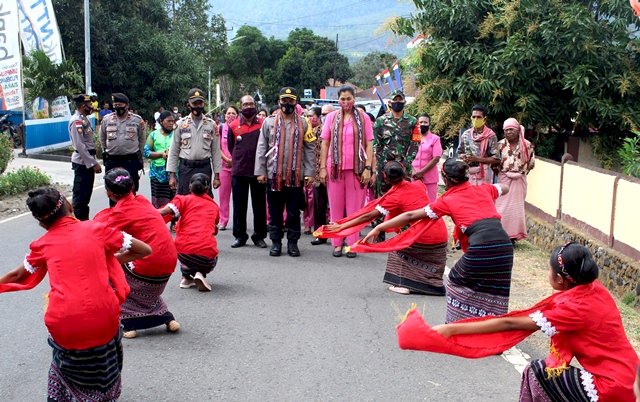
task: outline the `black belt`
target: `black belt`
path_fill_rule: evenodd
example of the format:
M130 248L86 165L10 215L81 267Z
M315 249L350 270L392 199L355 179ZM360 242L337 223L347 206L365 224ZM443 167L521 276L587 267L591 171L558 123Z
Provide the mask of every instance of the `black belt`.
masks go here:
M94 149L89 149L87 150L89 154L95 156L96 154L96 150ZM78 153L78 151L76 150L73 151L76 153Z
M180 162L185 166L189 168L195 168L202 167L210 165L210 158L208 158L200 160L189 160L182 158L180 158Z
M134 154L118 155L108 154L108 159L111 160L137 160L138 158L138 154L136 153L132 153Z

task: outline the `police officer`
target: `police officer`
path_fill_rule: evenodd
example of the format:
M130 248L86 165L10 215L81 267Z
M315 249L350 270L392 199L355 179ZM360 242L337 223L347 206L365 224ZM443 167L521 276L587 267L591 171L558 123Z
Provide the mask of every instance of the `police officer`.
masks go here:
M204 115L204 99L202 90L193 87L188 93L187 105L191 112L177 122L168 156L166 169L169 174L169 184L172 189L177 189L177 193L182 195L189 194L189 182L194 173L203 173L213 178L212 183L212 188L218 188L220 184L221 160L221 153L219 133L216 123L212 118ZM175 173L179 172L178 181ZM213 196L210 188L209 195Z
M89 216L89 204L91 197L96 173L101 173L102 169L95 156L96 152L94 140L94 133L91 124L87 118L93 111L92 102L89 96L84 94L80 94L73 97L76 104L76 110L69 122L68 129L70 139L74 149L71 160L74 173L73 194L73 199L72 201L74 214L78 220L88 220Z
M129 111L129 98L124 94L115 92L112 96L112 104L115 112L104 117L100 128L100 139L103 151L103 158L106 171L119 167L126 169L130 174L134 182L134 189L137 193L139 186L139 175L138 171L143 168L142 153L146 139L143 120L140 116Z

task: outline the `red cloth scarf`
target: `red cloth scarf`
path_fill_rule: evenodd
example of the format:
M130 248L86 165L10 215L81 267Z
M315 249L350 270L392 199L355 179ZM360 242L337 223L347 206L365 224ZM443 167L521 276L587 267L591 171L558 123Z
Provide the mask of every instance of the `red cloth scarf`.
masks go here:
M474 131L476 130L472 128L471 135L473 141L476 142L480 141L480 157L484 157L487 149L488 143L488 139L494 134L492 130L485 125L483 129L482 133L478 134ZM485 172L485 164L480 162L480 170L478 173L478 178L484 178Z
M358 176L363 172L366 158L366 136L364 132L363 118L368 118L363 112L356 108L354 108L352 113L355 121L353 125L354 162L353 169ZM343 109L339 108L335 114L333 122L331 145L332 159L331 178L335 180L339 179L343 170L342 161L342 148L344 121Z
M304 127L302 119L297 113L294 114L293 131L289 137L286 159L284 158L285 144L287 138L283 120L282 112L278 111L275 118L274 125L275 132L274 145L277 147L274 158L275 167L273 175L273 188L277 191L281 191L283 182L288 187L301 185L302 179L302 163L303 139ZM295 183L292 184L292 173L295 165ZM283 181L283 172L285 176Z

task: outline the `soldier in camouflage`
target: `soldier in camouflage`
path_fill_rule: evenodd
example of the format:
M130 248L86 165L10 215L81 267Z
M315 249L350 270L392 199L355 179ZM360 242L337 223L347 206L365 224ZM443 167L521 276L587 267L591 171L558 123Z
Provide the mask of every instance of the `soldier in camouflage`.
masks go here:
M395 160L403 164L405 168L409 169L416 155L419 143L412 138L412 133L416 124L416 118L404 112L405 101L406 101L404 93L400 90L395 90L389 95L391 112L376 119L374 127L374 140L373 144L376 163L376 177L375 194L377 198L381 196L391 187L383 182L383 173L384 165L389 161Z

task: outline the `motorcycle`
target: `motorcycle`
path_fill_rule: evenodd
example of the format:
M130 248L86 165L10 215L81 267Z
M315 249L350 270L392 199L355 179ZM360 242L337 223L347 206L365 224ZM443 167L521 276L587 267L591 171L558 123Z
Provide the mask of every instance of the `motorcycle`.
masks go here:
M14 148L22 147L22 139L18 129L13 122L9 120L9 114L5 114L0 117L0 133L7 136L12 143Z

